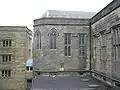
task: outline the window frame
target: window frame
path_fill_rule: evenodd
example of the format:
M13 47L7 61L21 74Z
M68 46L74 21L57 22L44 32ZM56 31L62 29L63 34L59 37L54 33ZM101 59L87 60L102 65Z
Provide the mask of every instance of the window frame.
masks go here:
M10 70L1 70L1 77L11 77L12 75L12 71Z
M41 32L37 30L34 35L35 45L36 50L37 49L41 49ZM32 39L31 38L31 40L32 40Z
M113 28L112 29L113 35L112 33L113 37L112 36L113 40L112 42L113 42L112 48L113 46L113 55L112 53L113 57L114 62L115 61L119 61L120 59L120 26L115 26L117 27Z
M26 71L32 71L33 70L33 66L26 66Z
M2 54L1 57L2 62L11 62L12 60L12 54Z
M10 39L3 39L1 40L2 44L2 47L12 47L12 40Z
M72 43L72 39L71 41L72 35L71 33L64 33L64 56L67 57L71 57L72 55L72 47L71 49L72 45L71 46Z
M78 55L79 57L83 57L87 58L87 33L78 33Z
M57 33L55 28L52 28L49 33L49 45L51 50L54 49L52 50L56 49L56 43L57 45L56 41L57 37Z

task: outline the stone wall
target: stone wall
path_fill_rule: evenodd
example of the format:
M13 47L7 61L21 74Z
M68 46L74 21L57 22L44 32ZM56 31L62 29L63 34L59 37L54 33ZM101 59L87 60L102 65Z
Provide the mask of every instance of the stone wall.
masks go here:
M60 69L60 63L64 63L64 66L65 70L78 70L82 69L82 70L86 69L87 65L87 61L89 60L89 34L88 36L89 30L88 21L86 20L79 20L67 19L67 20L62 18L58 20L53 18L49 18L48 20L48 24L47 21L45 25L43 22L43 24L39 22L45 21L40 19L36 22L35 20L34 25L34 32L39 31L41 34L41 49L37 50L34 44L34 48L33 52L34 66L34 70L43 71L59 71ZM87 58L85 58L79 57L78 52L78 45L79 47L78 40L78 33L86 33L87 35ZM71 39L72 43L71 46L71 55L70 57L66 57L64 54L64 33L71 33L72 35ZM57 32L56 45L56 49L51 50L49 46L49 33L52 28L55 28ZM64 23L63 25L61 22L61 20ZM51 26L49 22L49 21L51 21ZM57 22L57 25L54 23ZM78 24L80 25L76 25L76 23ZM82 24L83 22L84 24L84 25ZM34 43L35 45L35 40ZM73 22L75 23L72 23Z
M26 32L30 32L31 33L31 31L29 31L26 27L12 26L1 26L0 28L0 59L1 57L0 62L0 70L7 70L11 70L11 76L5 77L2 76L2 72L0 71L0 90L4 89L5 90L25 90L26 86L25 71L26 69L25 64L28 58L29 58L27 50L28 50L28 41L26 37L28 37L28 33ZM4 40L5 39L12 40L12 46L10 47L3 47L2 44L2 40ZM11 61L7 62L3 62L2 60L2 56L1 55L5 55L7 54L11 54L12 56Z
M120 68L119 65L120 67L120 62L118 59L117 61L113 59L113 52L114 54L113 47L113 27L115 26L120 27L118 26L120 23L120 8L118 8L114 10L110 13L105 16L99 20L93 23L92 26L92 49L93 53L92 58L92 69L96 71L104 73L111 76L115 76L120 78L120 73L118 69ZM97 18L97 15L96 16Z

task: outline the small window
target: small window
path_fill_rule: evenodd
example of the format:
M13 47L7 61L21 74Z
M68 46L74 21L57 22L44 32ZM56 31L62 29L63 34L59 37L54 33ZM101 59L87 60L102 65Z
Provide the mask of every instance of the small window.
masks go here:
M11 47L12 45L12 40L2 40L2 46L5 47Z
M7 62L11 61L12 55L2 55L2 60L3 62Z
M33 67L31 66L26 66L26 70L28 71L32 71L33 69Z
M11 75L11 70L2 70L1 73L2 73L2 77L10 77Z
M29 70L29 66L26 66L26 70Z
M27 79L27 83L32 83L32 79Z

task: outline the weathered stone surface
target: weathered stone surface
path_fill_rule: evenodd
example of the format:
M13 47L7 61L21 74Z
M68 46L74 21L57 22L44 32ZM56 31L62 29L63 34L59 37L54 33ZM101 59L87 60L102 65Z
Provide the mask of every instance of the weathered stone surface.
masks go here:
M2 75L1 71L0 72L0 90L4 89L5 90L25 90L26 88L27 82L26 84L26 79L25 75L26 69L25 64L28 58L32 56L29 56L29 49L31 49L27 46L31 45L29 43L29 37L31 37L32 33L27 27L19 26L0 26L0 58L1 58L0 61L0 70L2 70L11 70L11 76L9 77L2 77ZM12 40L12 46L10 47L2 47L2 40L4 40L5 39ZM12 57L11 61L7 62L3 62L2 60L2 56L1 55L5 55L7 54L11 54L12 56Z
M39 31L41 34L41 49L36 49L35 42L34 40L33 60L34 58L34 70L45 71L59 71L60 69L60 64L63 63L64 63L64 69L67 70L75 70L86 69L88 63L86 62L89 61L89 39L88 35L89 31L89 23L87 19L74 19L68 18L70 19L62 18L58 18L60 19L54 18L41 18L43 19L34 20L34 32ZM78 42L78 33L86 33L87 37L87 58L85 58L79 57L78 52L79 43ZM64 33L71 33L72 37L71 38L71 55L70 57L66 57L64 54L64 42L65 36L64 38ZM57 33L56 42L56 49L52 50L49 45L49 33L52 28L55 28ZM75 24L80 24L83 23L85 23L81 25L77 25ZM47 20L44 22L42 21Z
M120 62L116 60L114 62L113 55L114 51L113 50L113 38L112 40L113 36L113 31L112 27L118 26L120 23L120 7L116 9L107 15L96 22L92 25L92 33L95 34L93 33L98 33L99 35L99 37L93 37L93 42L92 44L93 48L92 46L93 54L92 59L94 62L92 63L93 69L94 70L105 73L105 74L109 75L113 75L120 78L120 73L118 69L120 65ZM101 32L104 32L105 34L106 39L105 37L104 40L106 42L105 46L106 50L104 59L103 60L103 56L101 56L103 52L101 51L103 47L102 44L102 39Z

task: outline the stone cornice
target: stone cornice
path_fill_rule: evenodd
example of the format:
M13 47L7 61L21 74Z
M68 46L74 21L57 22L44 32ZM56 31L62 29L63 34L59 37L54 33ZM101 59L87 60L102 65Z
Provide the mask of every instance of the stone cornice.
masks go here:
M89 25L89 20L87 19L70 19L56 18L42 18L40 19L34 20L34 26L41 25Z

